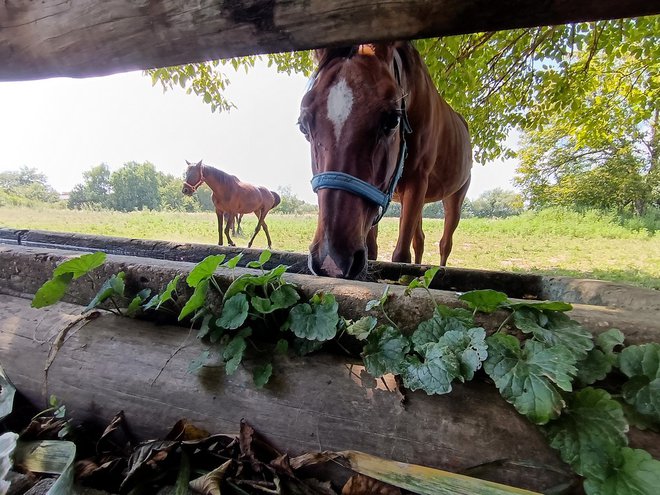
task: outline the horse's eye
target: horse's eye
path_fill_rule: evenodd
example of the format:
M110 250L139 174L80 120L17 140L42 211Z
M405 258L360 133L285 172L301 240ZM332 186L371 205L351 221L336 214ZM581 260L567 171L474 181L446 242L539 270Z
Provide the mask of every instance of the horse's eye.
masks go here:
M385 132L391 132L399 125L401 116L400 112L396 111L386 112L383 116L382 127Z

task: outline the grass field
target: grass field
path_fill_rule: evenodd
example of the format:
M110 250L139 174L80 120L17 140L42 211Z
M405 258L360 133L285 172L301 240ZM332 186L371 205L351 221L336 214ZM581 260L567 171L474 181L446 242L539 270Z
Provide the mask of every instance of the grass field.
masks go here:
M660 235L651 235L647 230L632 230L621 226L609 217L591 213L585 215L553 209L504 219L463 219L454 237L454 248L449 261L450 266L457 267L562 275L620 281L660 290ZM184 242L217 243L217 220L213 213L143 212L127 213L15 207L0 207L0 226L6 227L71 232ZM316 217L271 214L267 218L274 249L305 253L315 230ZM389 260L396 242L398 219L386 218L381 221L379 233L379 260ZM439 262L438 245L442 227L442 220L425 219L426 249L422 262L431 264ZM247 215L243 221L245 236L235 238L237 245L245 246L256 224L255 215ZM266 248L266 237L260 232L253 247Z

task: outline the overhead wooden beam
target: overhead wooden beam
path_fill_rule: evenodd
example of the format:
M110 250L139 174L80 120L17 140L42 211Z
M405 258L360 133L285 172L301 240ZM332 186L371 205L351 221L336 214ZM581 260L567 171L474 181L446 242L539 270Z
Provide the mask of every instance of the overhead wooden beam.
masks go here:
M524 27L647 15L660 13L660 1L643 0L368 0L357 2L350 0L206 0L182 2L178 0L4 0L0 5L0 80L23 80L62 76L82 77L252 54L300 50L317 47L373 41L419 38Z

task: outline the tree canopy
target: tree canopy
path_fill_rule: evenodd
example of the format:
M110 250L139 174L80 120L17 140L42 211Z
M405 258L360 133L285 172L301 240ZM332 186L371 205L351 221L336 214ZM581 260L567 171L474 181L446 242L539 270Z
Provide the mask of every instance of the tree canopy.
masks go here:
M659 197L657 184L659 75L660 15L637 18L490 32L415 41L441 94L469 122L477 161L484 162L517 154L505 141L514 128L524 135L519 184L530 202L537 205L562 196L566 200L571 195L548 191L558 184L580 186L580 201L595 207L608 204L589 200L589 189L598 188L603 193L617 183L617 194L628 198L617 203L651 204L650 198ZM255 56L149 71L154 84L160 83L165 87L179 85L199 95L215 110L228 110L233 105L222 96L228 82L228 68L249 70L255 63ZM313 66L309 51L269 55L264 58L279 71L311 73ZM563 162L572 170L588 173L589 177L568 174Z

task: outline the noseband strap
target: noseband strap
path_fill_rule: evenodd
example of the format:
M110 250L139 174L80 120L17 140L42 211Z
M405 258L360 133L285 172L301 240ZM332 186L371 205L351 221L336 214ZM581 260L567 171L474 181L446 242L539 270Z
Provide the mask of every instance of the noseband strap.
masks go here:
M193 194L205 180L203 172L203 168L204 166L202 163L200 166L200 177L197 183L194 185L189 184L187 181L183 183L192 189Z
M373 185L347 173L333 171L316 174L311 181L312 188L315 193L320 189L334 189L346 191L363 198L379 206L379 212L373 222L375 226L381 219L389 206L398 182L403 173L405 160L407 156L407 147L405 135L412 132L408 118L405 103L405 98L401 99L401 118L399 124L400 139L401 143L395 171L386 190L382 191ZM399 68L397 63L398 55L394 56L394 72L397 82L401 87L401 82Z

